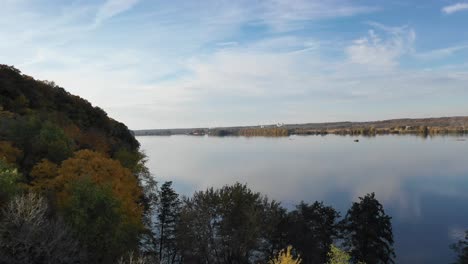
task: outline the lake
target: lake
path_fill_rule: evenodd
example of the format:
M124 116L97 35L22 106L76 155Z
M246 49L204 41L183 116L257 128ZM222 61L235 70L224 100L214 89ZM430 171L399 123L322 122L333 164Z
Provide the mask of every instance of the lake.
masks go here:
M159 182L173 181L175 189L182 195L191 195L194 191L238 182L247 183L250 188L281 202L288 209L302 200L306 202L321 201L336 208L343 216L353 201L367 193L374 192L388 214L392 216L397 263L450 263L455 256L448 246L462 236L468 227L468 138L438 136L425 138L414 136L395 136L355 137L330 135L324 136L295 136L279 138L251 137L202 137L182 136L149 136L137 138L149 158L148 166Z

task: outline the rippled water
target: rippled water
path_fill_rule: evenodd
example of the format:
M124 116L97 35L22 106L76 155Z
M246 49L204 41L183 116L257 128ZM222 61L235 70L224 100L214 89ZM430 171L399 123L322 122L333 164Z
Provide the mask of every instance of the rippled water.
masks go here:
M328 136L295 136L287 138L270 138L171 136L137 137L149 158L149 167L159 182L173 180L175 189L181 194L190 195L196 190L201 190L211 186L217 187L238 182L247 183L251 189L267 194L270 198L281 201L285 207L291 208L301 200L308 202L321 200L341 211L343 215L357 197L374 192L392 218L397 256L397 263L450 263L454 256L448 246L468 228L468 138L446 137L423 138L414 136L381 136L370 138L361 137L358 143L354 142L355 137Z

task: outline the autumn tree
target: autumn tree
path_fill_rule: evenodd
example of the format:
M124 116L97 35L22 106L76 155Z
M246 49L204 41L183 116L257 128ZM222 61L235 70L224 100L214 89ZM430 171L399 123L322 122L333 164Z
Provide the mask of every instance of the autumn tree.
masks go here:
M391 221L391 217L385 214L383 207L375 197L374 193L359 198L360 202L354 202L352 206L348 211L342 222L343 231L345 242L354 263L361 261L368 263L394 263L395 254L393 247L394 242L393 237Z
M142 209L139 203L141 196L141 189L135 176L118 162L107 157L100 153L88 150L82 150L75 153L73 157L66 160L57 169L56 176L52 177L54 169L49 162L44 161L36 166L31 173L36 181L34 186L38 187L50 185L56 192L56 197L60 211L64 214L66 219L82 243L92 252L93 261L111 263L124 253L137 248L142 228Z
M68 159L63 162L58 170L58 174L55 185L58 190L60 196L65 200L68 195L67 185L77 180L90 179L94 183L100 186L109 186L115 196L119 200L122 205L127 221L132 224L137 225L141 225L142 208L139 203L142 193L137 178L127 169L122 166L119 162L106 157L102 154L88 150L82 150L75 153L73 157Z
M327 253L328 259L327 264L349 264L351 259L351 257L348 253L344 251L332 244L331 244L329 252Z
M126 221L124 211L121 202L114 196L110 187L100 186L95 183L90 179L77 179L70 182L67 188L69 194L62 206L62 211L66 221L70 226L78 239L86 248L89 253L89 263L115 263L116 260L127 251L136 250L138 243L138 236L135 235L135 227L131 225Z
M31 179L31 185L33 190L43 193L44 192L49 192L54 191L54 184L56 179L58 175L58 166L54 163L44 158L43 160L36 164L32 169L30 173Z
M0 159L4 159L7 162L11 164L15 164L17 161L22 155L22 151L18 148L14 147L12 142L4 141L0 141Z
M301 258L299 257L294 257L292 253L292 248L293 247L289 246L285 249L280 251L277 256L268 262L268 264L301 264L302 262Z

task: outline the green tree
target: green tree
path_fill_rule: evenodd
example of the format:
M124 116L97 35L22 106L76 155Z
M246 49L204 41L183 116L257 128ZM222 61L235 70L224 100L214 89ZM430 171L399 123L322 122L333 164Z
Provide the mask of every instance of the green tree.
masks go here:
M329 250L329 245L333 243L333 239L338 235L338 229L336 221L340 214L331 207L326 206L321 202L315 202L313 205L309 205L302 202L290 214L290 227L288 232L289 236L288 242L297 250L299 251L304 263L306 264L313 263L327 263L327 254Z
M20 183L22 179L22 175L14 168L9 165L4 161L0 158L0 206L7 202L7 201L21 190Z
M68 138L62 129L50 123L45 123L42 127L37 137L36 150L39 156L47 159L55 163L59 163L68 158L73 154L73 144L72 140Z
M466 231L465 234L465 238L452 245L451 246L452 249L458 254L457 259L455 263L458 264L468 264L468 231Z
M196 192L192 198L184 200L184 207L181 213L178 242L181 249L184 262L235 263L246 263L267 262L271 252L267 247L262 247L264 242L269 239L265 218L270 207L268 199L260 194L252 191L244 185L238 183L231 186L225 186L216 190L212 188L201 192Z
M79 240L87 249L89 253L90 263L115 263L116 260L125 253L136 249L138 244L138 238L135 234L135 230L132 226L127 224L119 200L114 197L110 187L98 186L92 180L82 179L70 183L69 190L70 195L64 202L62 210L66 221L70 226Z
M157 211L157 216L158 220L157 225L159 240L158 255L161 263L174 263L177 253L176 239L177 225L179 218L181 202L177 193L173 190L171 181L167 181L161 186L159 204Z
M353 262L363 261L367 263L394 263L394 259L395 255L393 247L393 237L391 221L391 217L385 214L383 207L375 197L374 192L363 197L359 197L360 202L355 202L349 210L342 222L342 225L345 244L349 250Z

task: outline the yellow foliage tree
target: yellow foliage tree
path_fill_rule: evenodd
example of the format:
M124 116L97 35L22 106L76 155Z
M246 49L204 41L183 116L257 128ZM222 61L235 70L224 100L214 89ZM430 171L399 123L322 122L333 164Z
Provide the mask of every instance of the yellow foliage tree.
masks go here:
M46 159L44 159L37 164L31 169L30 175L32 178L31 185L33 190L38 191L45 191L54 189L53 186L57 176L58 176L58 166L54 163Z
M350 255L346 252L340 249L334 245L333 244L330 246L330 250L327 255L328 255L329 260L327 264L349 264L351 259Z
M326 263L329 264L347 264L351 263L351 257L346 251L342 250L334 245L330 245L330 250L327 255L329 259L330 260ZM357 264L365 264L365 262L358 261Z
M269 261L269 264L299 264L301 263L301 259L299 257L295 258L294 257L291 252L293 247L289 246L285 249L281 250L277 256L273 259Z
M88 150L82 150L75 153L74 157L68 159L62 162L61 166L58 170L58 175L55 181L55 186L58 190L59 200L62 203L66 203L69 195L68 191L71 184L78 180L89 179L97 185L105 187L110 187L116 198L122 203L123 213L130 224L141 225L142 207L138 202L142 195L142 191L135 176L131 173L129 169L123 167L120 162L106 157L104 154Z
M8 141L0 141L0 159L4 159L7 162L12 164L16 163L17 159L22 156L22 151L14 147L12 143Z

